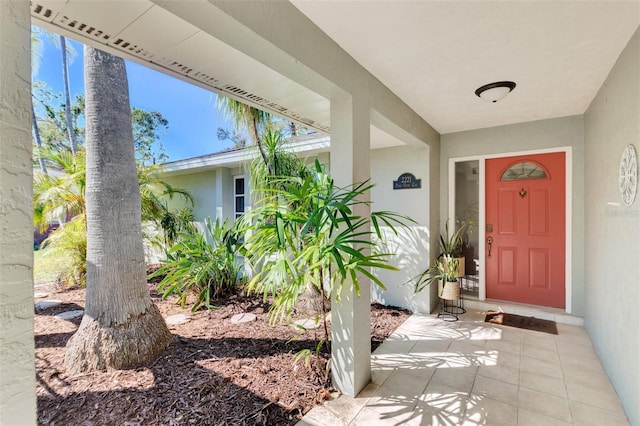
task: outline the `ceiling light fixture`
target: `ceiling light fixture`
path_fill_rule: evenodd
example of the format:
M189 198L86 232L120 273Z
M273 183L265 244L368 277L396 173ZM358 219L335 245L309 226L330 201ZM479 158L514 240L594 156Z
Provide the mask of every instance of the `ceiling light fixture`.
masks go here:
M475 90L475 94L488 102L495 103L503 98L507 95L516 87L516 83L511 81L501 81L484 85Z

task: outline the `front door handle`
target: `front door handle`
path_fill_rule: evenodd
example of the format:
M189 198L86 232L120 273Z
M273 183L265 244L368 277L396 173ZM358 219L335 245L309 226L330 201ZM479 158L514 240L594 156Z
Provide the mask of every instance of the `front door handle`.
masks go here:
M491 258L491 251L493 242L493 238L492 236L488 236L487 238L488 250L488 258Z

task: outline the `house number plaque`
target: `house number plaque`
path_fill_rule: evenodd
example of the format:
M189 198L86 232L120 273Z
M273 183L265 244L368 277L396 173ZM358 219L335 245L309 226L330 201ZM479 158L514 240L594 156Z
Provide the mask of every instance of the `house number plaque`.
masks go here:
M421 179L416 179L414 175L410 173L402 173L395 182L393 180L393 190L402 189L408 189L421 188Z

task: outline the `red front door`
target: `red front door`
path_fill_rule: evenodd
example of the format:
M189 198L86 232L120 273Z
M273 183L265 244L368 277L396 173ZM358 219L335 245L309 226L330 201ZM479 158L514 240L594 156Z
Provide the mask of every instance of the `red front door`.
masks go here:
M486 160L486 290L488 298L561 308L565 308L565 153L552 153Z

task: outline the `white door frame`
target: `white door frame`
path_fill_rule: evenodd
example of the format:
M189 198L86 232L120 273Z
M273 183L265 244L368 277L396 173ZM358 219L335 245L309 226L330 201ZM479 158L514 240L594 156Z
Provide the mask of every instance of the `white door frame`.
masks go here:
M479 245L478 249L479 267L479 300L486 300L485 246L486 214L486 197L485 168L487 159L561 152L565 152L565 311L570 314L572 310L572 211L572 202L573 184L572 179L572 147L567 146L556 148L509 152L503 153L450 158L448 162L448 218L455 223L455 166L456 162L479 161L479 213L478 236Z

